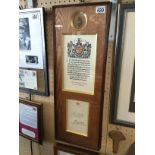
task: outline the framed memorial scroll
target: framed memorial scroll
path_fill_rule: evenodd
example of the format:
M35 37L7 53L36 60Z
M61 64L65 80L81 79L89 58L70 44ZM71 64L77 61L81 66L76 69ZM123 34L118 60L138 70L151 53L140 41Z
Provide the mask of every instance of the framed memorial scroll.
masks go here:
M54 150L54 155L99 155L99 153L95 152L82 149L71 146L66 145L58 143L56 145L55 143Z
M112 107L112 122L118 124L127 126L134 127L135 121L135 8L134 4L120 4L118 8L118 15L117 28L116 37L117 35L116 42L115 54L114 69L113 92Z
M29 139L38 143L41 143L42 141L42 105L37 103L31 102L33 101L21 100L20 98L19 103L19 134L24 137Z
M32 9L28 9L20 10L19 13L19 69L19 85L20 91L22 91L30 93L36 93L42 95L48 95L48 80L47 69L46 50L45 45L44 24L44 18L43 20L44 13L43 8L34 8Z
M54 6L54 15L54 41L55 86L55 123L56 139L60 141L64 141L70 143L97 150L100 148L101 140L102 115L104 94L104 86L105 72L107 53L108 35L109 29L110 13L111 7L111 3L105 2L100 3L74 5Z

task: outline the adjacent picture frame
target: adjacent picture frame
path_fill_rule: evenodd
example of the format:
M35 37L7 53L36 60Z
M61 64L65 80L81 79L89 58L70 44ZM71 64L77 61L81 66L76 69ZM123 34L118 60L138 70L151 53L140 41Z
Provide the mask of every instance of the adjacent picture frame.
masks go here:
M78 148L71 146L58 143L57 142L54 146L54 155L99 155L99 153L91 151L86 150L79 148Z
M118 9L117 21L116 36L115 52L114 57L113 78L112 94L111 107L111 122L116 124L130 127L134 127L135 125L135 5L133 4L119 4Z
M19 10L19 87L20 91L26 92L29 93L48 96L49 95L48 80L48 73L46 49L45 37L44 20L44 8L30 8L32 9L27 9Z
M19 100L19 135L24 137L28 139L41 144L42 142L42 119L42 104L36 103L31 101L20 99Z
M54 86L55 114L55 140L61 141L84 147L91 149L98 150L101 148L101 138L103 113L104 95L105 72L106 68L107 53L109 29L110 22L111 6L111 2L98 2L98 3L62 5L56 6L53 7L53 15L54 25L53 23L54 34L53 38L54 42L54 78L55 82ZM96 19L98 19L96 23Z

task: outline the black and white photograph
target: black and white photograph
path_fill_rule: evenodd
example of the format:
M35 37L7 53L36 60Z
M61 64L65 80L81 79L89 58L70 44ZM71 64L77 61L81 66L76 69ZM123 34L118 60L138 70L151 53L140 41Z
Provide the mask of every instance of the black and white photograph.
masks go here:
M25 56L26 60L26 63L31 64L38 64L39 63L38 60L38 56L25 55L27 56Z
M19 21L19 50L23 51L26 50L31 50L31 41L30 36L29 23L29 19L27 18L20 18Z

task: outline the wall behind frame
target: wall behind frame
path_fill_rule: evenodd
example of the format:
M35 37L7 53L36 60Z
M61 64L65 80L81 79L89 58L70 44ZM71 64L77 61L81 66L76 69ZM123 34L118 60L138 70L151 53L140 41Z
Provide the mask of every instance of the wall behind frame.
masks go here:
M51 12L52 10L52 6L56 5L69 4L75 4L79 3L79 0L36 0L35 3L35 7L44 7L46 12L45 19L46 39L47 49L48 63L49 83L50 95L49 97L45 97L36 95L32 95L32 101L43 103L43 129L44 133L43 138L43 143L44 144L40 145L36 143L34 141L32 145L33 149L33 155L53 155L53 145L55 141L54 138L54 80L53 59L53 43L52 39L53 34L52 21L52 16ZM109 99L110 95L110 90L112 65L113 49L114 44L109 42L108 47L108 53L106 71L106 78L104 96L105 96L104 101L103 115L102 132L102 144L100 152L101 152L101 155L124 155L127 150L132 143L134 142L135 138L135 131L133 128L129 128L121 126L110 124L109 123L109 113L110 103ZM119 150L117 154L113 154L112 151L112 141L108 134L110 130L117 130L122 132L126 138L126 140L119 143ZM22 155L31 155L30 141L20 136L19 143L19 154ZM28 99L30 95L25 93L21 93L18 95L22 98ZM20 0L20 4L24 9L26 6L26 0ZM102 2L105 0L85 0L85 2ZM132 0L121 0L122 3L131 3L134 1Z

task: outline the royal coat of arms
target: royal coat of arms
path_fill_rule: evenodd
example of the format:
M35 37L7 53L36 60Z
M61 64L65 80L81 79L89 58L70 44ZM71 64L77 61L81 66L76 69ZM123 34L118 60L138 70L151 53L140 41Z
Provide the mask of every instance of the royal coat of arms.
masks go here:
M68 53L68 57L75 58L83 58L87 59L90 58L91 52L91 44L87 41L80 38L75 39L77 40L71 41L67 44Z

